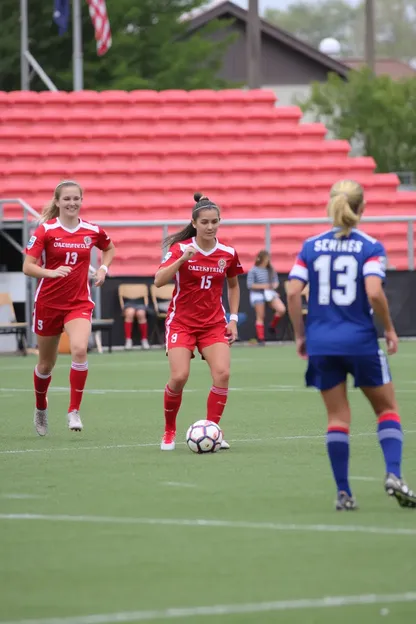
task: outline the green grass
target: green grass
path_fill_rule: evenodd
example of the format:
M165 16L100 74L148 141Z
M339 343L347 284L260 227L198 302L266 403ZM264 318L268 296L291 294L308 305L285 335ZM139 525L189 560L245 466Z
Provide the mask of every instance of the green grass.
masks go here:
M32 375L35 358L0 357L0 471L0 587L0 621L187 607L370 594L399 594L416 590L415 549L416 533L408 535L283 529L282 524L416 529L416 513L401 509L384 495L382 484L384 469L371 410L357 391L350 392L353 411L351 472L354 491L361 508L356 514L337 514L333 511L334 489L324 446L325 418L319 394L303 387L303 362L296 358L293 346L233 348L231 392L222 425L232 450L208 456L195 456L181 443L173 453L161 453L158 446L163 427L162 392L168 374L167 361L162 351L119 353L89 356L90 372L82 409L85 430L79 435L66 431L69 358L60 355L49 395L50 431L46 438L38 438L33 429ZM194 622L318 624L356 622L379 623L382 604L319 609L181 618L176 621ZM416 344L405 342L391 362L405 430L405 473L411 485L416 483ZM7 514L67 515L141 519L199 519L280 525L280 530L263 526L195 526L131 523L4 519ZM205 362L195 359L179 418L179 441L192 421L205 417L205 402L211 379ZM390 623L415 623L416 602L387 604Z

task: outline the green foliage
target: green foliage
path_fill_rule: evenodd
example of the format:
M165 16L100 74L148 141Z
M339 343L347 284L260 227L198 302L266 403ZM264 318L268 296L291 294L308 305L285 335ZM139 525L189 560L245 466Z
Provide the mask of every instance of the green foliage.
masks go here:
M203 88L216 89L233 86L218 77L224 53L233 39L226 30L229 23L217 20L194 34L187 35L188 23L179 19L182 14L205 4L205 0L106 0L112 31L113 44L108 53L101 58L97 57L95 39L87 4L82 0L82 18L84 65L84 88L97 90L114 89L188 89ZM60 90L72 90L72 29L59 38L57 26L52 22L53 0L29 0L29 23L30 51ZM20 88L20 43L19 2L15 0L0 0L0 90L10 91ZM31 83L31 89L41 90L45 88L40 79L34 74Z
M299 103L303 111L312 115L315 119L323 122L335 137L349 140L362 145L364 154L375 158L378 172L401 171L416 171L416 79L409 79L401 81L394 81L388 76L376 77L366 68L359 71L351 71L347 81L332 73L326 83L313 83L311 97Z
M339 40L342 54L346 56L363 57L365 48L365 0L354 6L345 0L323 0L314 3L298 0L292 4L285 10L270 9L266 11L265 15L268 20L280 27L287 30L317 48L321 40L327 37L333 37ZM408 60L416 56L414 43L416 35L416 0L376 0L374 4L375 8L375 40L376 54L380 57L398 58Z

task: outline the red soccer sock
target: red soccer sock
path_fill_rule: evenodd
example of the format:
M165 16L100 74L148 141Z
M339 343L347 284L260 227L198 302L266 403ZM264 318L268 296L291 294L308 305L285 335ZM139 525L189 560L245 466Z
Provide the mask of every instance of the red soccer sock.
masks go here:
M228 388L223 388L215 386L212 386L207 400L207 420L214 422L218 424L221 418L227 401L228 395Z
M265 335L264 324L262 323L256 323L255 328L256 326L256 334L258 341L264 341Z
M88 362L80 363L72 362L70 372L70 403L68 413L75 410L79 410L83 395L83 393L88 374Z
M39 373L36 365L34 372L34 386L35 392L36 408L42 410L47 409L47 392L49 385L51 381L51 374L45 375Z
M125 339L131 339L132 337L132 332L133 322L127 321L124 322L124 327Z
M270 328L275 329L279 322L281 318L278 314L274 315L272 322L270 324Z
M146 340L148 337L148 326L147 321L142 322L144 323L139 323L139 327L141 335L141 340Z
M182 391L176 393L171 390L167 384L164 393L164 407L165 427L165 431L176 431L176 418L180 408L182 399Z

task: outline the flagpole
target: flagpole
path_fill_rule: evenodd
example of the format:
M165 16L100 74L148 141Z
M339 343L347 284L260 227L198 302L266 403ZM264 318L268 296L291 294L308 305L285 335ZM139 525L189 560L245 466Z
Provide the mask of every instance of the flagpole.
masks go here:
M30 90L30 84L29 63L26 54L28 50L28 0L20 0L20 31L21 33L20 50L21 78L21 90Z
M73 90L78 91L83 90L83 59L82 36L82 21L81 0L72 0L73 16Z

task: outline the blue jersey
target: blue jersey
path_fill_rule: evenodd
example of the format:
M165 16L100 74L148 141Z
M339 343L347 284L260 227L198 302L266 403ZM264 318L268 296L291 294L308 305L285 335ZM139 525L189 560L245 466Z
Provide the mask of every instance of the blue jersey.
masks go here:
M375 275L385 280L386 256L385 249L379 241L356 229L347 237L335 238L338 228L334 228L329 231L306 240L298 257L289 275L289 279L294 278L309 283L309 295L306 334L306 346L308 355L366 355L378 353L378 340L373 318L373 313L366 294L364 278L370 275Z

